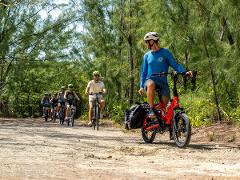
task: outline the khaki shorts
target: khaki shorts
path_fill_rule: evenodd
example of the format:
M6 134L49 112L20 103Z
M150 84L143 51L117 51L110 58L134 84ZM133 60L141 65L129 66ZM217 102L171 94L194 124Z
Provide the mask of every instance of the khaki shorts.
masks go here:
M96 99L96 96L94 95L89 95L89 104L91 107ZM103 100L103 96L101 95L98 96L99 98L98 97L99 103Z
M73 106L73 101L67 101L66 100L65 105L67 108L71 106L72 104Z

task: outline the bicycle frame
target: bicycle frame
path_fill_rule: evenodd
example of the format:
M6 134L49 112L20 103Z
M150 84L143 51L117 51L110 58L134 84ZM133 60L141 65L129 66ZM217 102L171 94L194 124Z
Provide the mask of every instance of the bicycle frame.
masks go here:
M173 94L174 96L168 108L167 106L167 111L165 114L161 113L166 111L161 101L157 104L155 104L155 109L159 110L159 113L158 113L153 116L149 114L150 107L148 104L144 107L147 113L147 115L145 119L144 118L143 126L141 131L143 140L147 143L151 143L154 141L156 133L158 133L162 134L168 130L169 130L170 134L170 140L174 140L175 144L179 147L182 148L186 147L189 143L191 138L191 124L189 118L179 104L179 98L176 85L178 78L177 74L180 74L178 73L158 73L160 74L156 74L156 76L162 76L170 74L173 75L173 80L174 84L173 89Z
M167 110L166 114L164 115L162 114L160 118L164 121L167 126L170 126L172 120L174 116L174 112L175 110L180 108L178 103L179 99L177 96L175 96L172 101L170 105ZM144 121L144 122L143 126L147 128L144 129L149 130L154 130L159 129L159 124L154 124L150 126L147 127L147 122L146 120L152 117L148 116L147 116ZM160 102L154 106L156 107L154 108L161 110L159 111L164 111L164 108L162 102Z
M168 108L167 106L167 111L165 115L164 115L161 113L160 112L161 116L159 118L164 121L164 122L166 126L170 126L171 125L171 121L173 120L175 112L176 109L180 109L183 110L183 108L180 108L179 101L179 97L177 91L177 86L176 86L178 78L176 73L174 74L173 75L173 81L174 83L173 88L173 92L174 96ZM147 116L144 121L143 126L147 131L156 130L160 129L159 128L159 123L155 124L153 124L147 127L147 119L151 119L151 117L149 116ZM160 102L154 105L156 109L160 110L162 112L166 111L165 110L163 105L161 101ZM155 74L152 76L164 76L173 73L162 73L160 74Z
M97 131L99 129L99 125L100 113L100 108L99 97L100 93L96 93L91 95L95 95L95 99L93 105L93 110L92 119L93 127L95 130L95 126L97 127Z
M44 106L43 109L43 115L46 122L49 116L50 108L49 106L48 106Z

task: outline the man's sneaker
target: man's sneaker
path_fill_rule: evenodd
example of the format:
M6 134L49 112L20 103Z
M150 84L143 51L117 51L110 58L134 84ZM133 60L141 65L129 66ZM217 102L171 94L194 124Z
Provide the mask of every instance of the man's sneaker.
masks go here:
M153 108L150 108L148 114L150 116L155 116L155 114L152 109Z
M151 108L149 111L149 116L159 116L161 113L161 111L154 108Z
M91 120L88 124L88 126L92 126L92 123Z

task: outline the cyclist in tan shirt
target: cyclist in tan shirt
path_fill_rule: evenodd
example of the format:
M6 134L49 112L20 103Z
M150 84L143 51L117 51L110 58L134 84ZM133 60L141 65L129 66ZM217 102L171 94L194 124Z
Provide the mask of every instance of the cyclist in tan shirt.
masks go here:
M102 111L105 106L105 102L102 95L106 93L106 89L104 84L102 80L101 82L100 73L98 71L94 71L93 74L93 80L89 81L89 82L85 91L85 94L88 95L89 95L89 114L88 112L89 121L88 125L91 126L92 124L92 119L93 107L93 103L95 100L96 96L94 94L100 93L99 98L100 108L100 112ZM100 116L101 118L101 115Z

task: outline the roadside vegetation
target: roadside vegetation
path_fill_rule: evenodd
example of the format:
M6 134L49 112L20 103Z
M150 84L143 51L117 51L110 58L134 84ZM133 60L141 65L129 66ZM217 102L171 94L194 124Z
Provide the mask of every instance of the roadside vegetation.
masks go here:
M70 83L74 84L75 90L81 98L81 103L78 108L78 115L83 117L87 115L88 100L84 93L87 83L92 77L92 72L96 70L100 71L108 92L105 97L107 104L104 114L119 123L123 122L124 110L136 102L143 102L147 99L138 96L140 69L143 55L147 50L143 42L143 37L146 32L155 31L160 35L161 46L169 48L179 63L183 64L188 70L198 70L196 87L192 87L189 81L181 81L180 87L181 102L185 107L193 126L207 125L217 121L229 121L240 124L240 105L239 101L240 81L239 71L240 39L239 22L240 2L235 0L208 1L190 0L145 0L141 1L133 0L124 1L104 0L100 1L78 0L68 0L61 4L51 0L43 1L27 0L17 1L12 0L8 1L0 1L0 115L4 117L37 117L41 115L40 101L45 92L53 93L60 91L60 87Z

